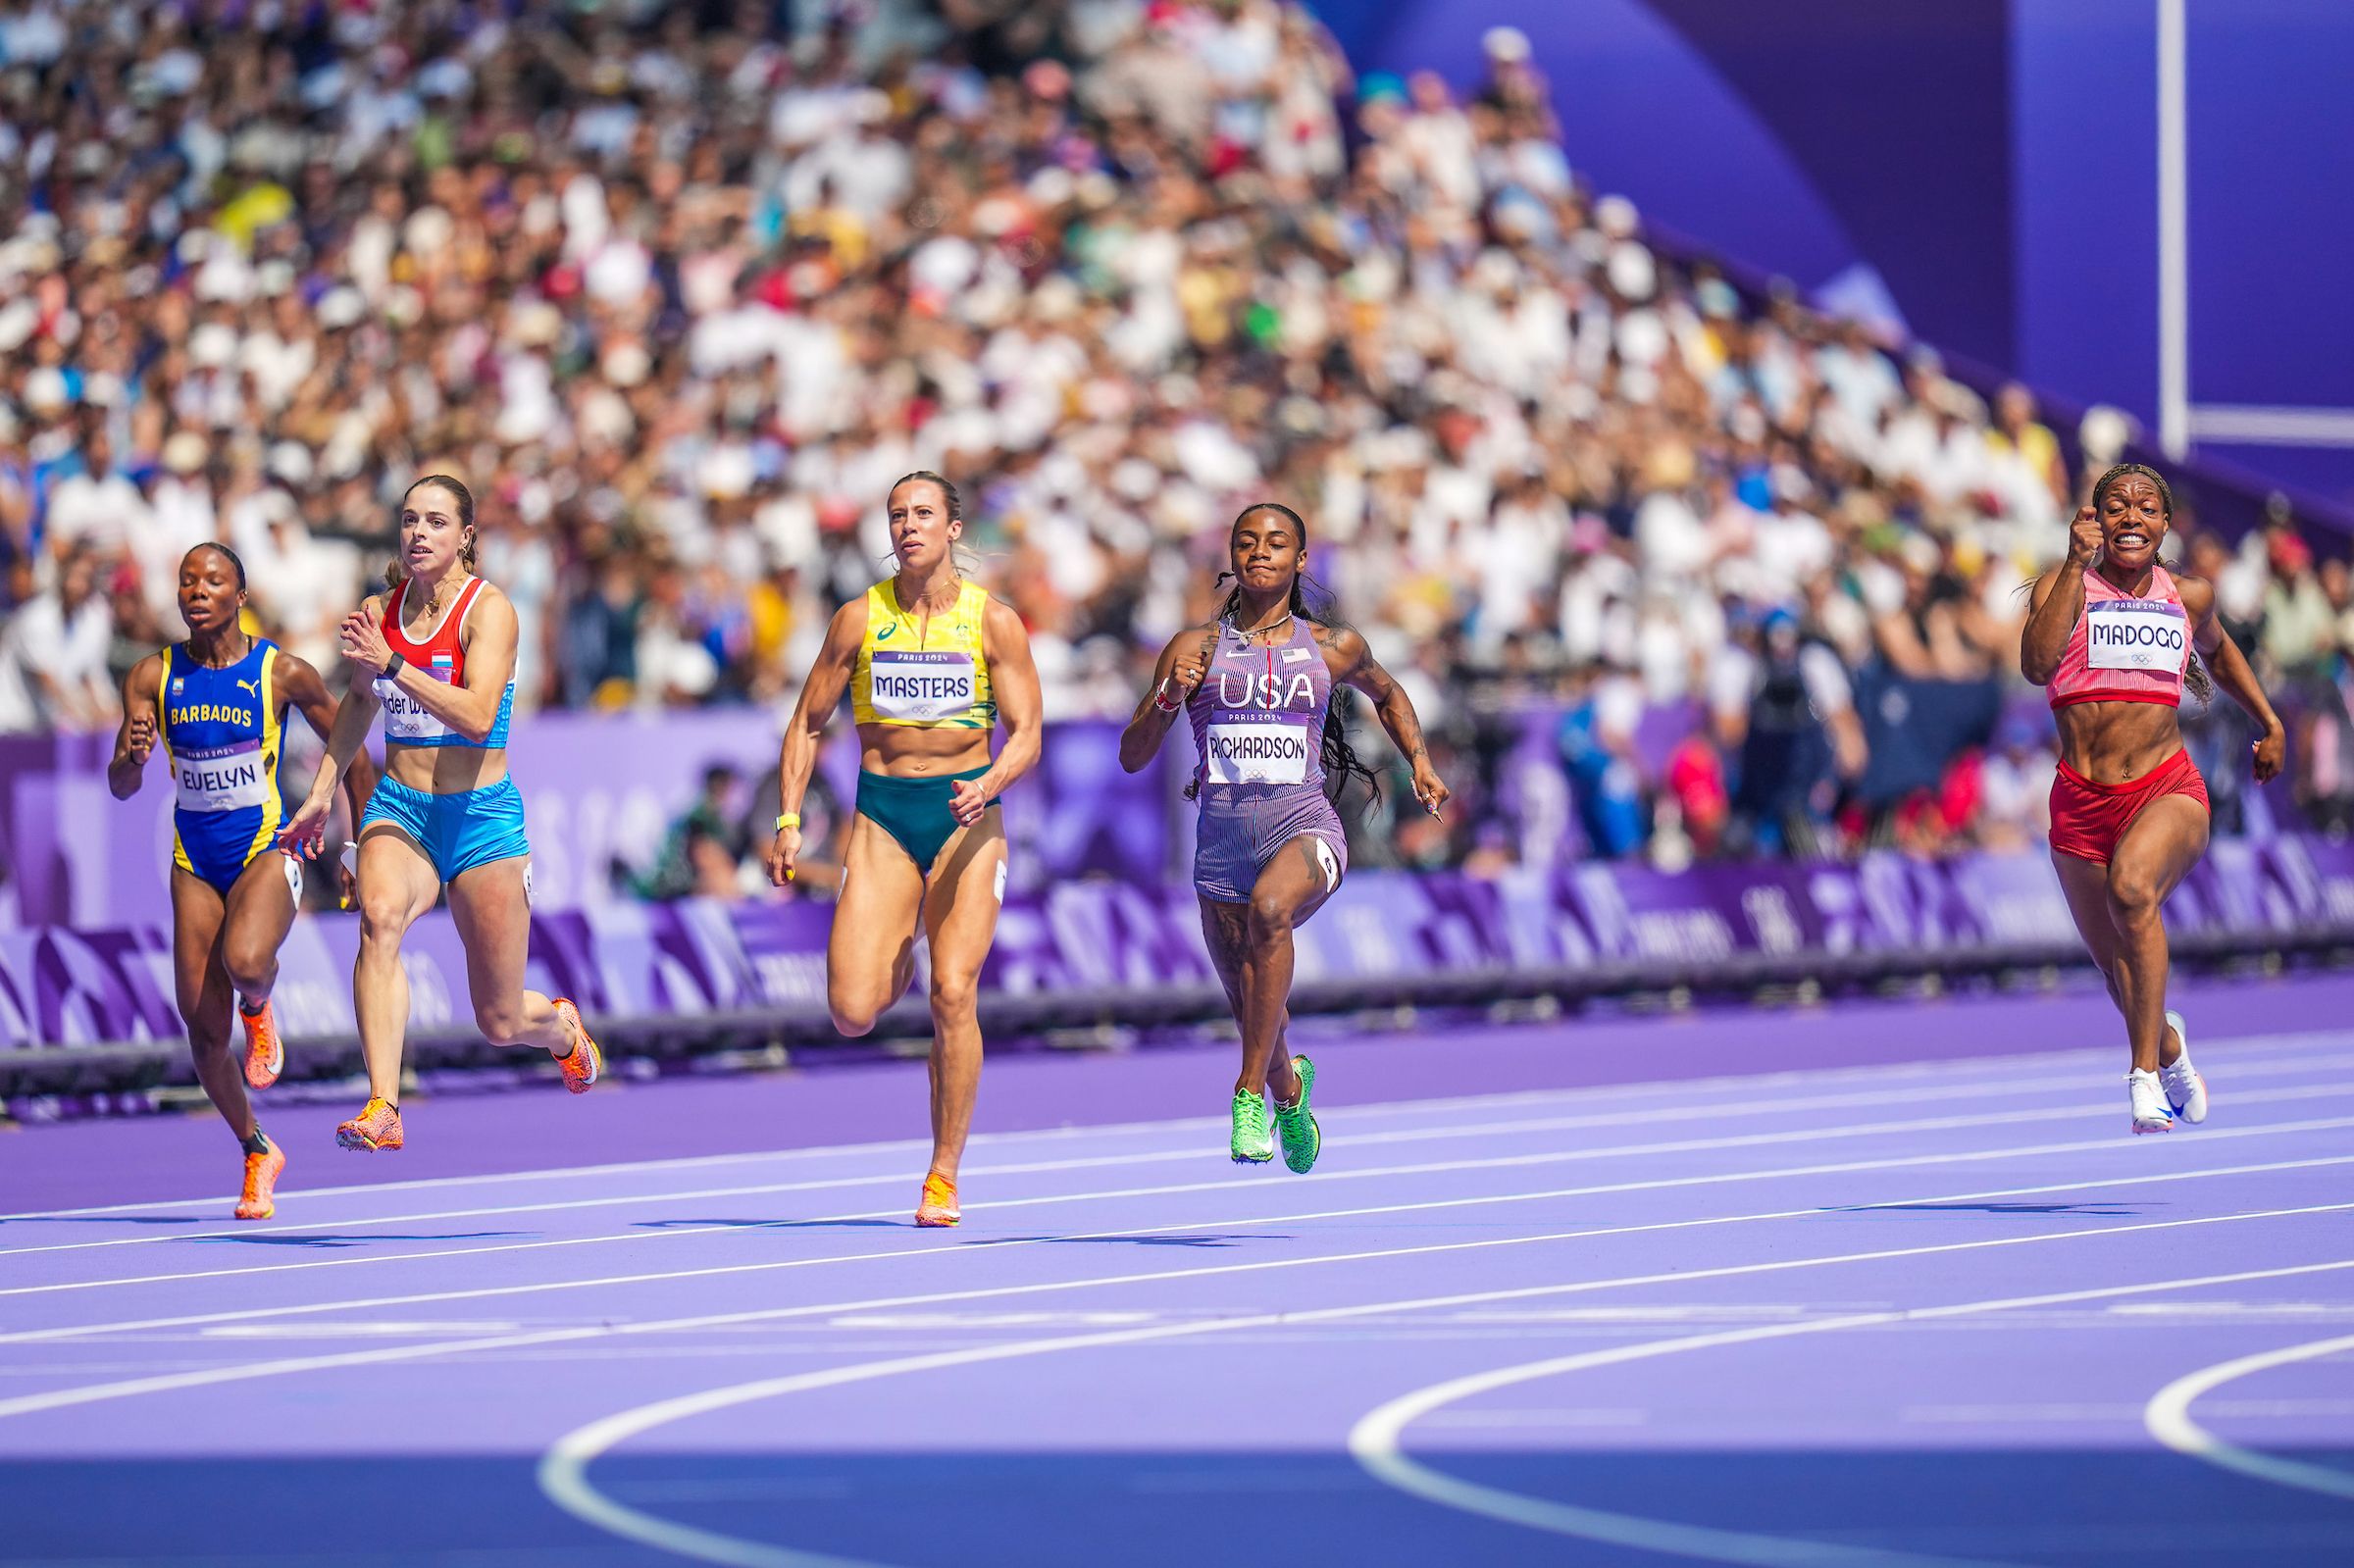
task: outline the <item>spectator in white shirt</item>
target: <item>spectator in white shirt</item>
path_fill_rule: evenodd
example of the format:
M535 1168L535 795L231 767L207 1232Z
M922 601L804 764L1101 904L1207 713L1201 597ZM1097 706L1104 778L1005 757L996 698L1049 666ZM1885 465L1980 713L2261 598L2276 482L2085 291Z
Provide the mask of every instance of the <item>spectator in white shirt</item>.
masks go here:
M113 633L113 616L107 599L98 591L98 565L89 551L77 549L61 562L57 582L14 614L0 639L0 728L36 731L91 732L114 726L119 715L107 664Z
M132 534L144 528L150 510L134 484L114 468L113 439L102 421L92 418L80 442L85 472L61 481L50 494L44 532L52 555L61 560L69 553L84 547L109 564L123 555Z

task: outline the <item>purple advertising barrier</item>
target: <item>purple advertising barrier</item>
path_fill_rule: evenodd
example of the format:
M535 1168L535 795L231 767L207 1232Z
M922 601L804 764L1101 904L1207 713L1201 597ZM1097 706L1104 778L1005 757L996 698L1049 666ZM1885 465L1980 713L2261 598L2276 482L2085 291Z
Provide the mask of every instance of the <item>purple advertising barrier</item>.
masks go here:
M1515 870L1497 880L1369 870L1354 877L1299 935L1299 979L1329 986L1536 969L1653 963L1686 966L1745 956L1910 955L1933 965L1937 954L2073 941L2073 929L2048 860L2038 853L1916 862L1889 853L1849 866L1706 865L1678 874L1609 864ZM794 901L617 905L536 917L529 982L537 988L574 996L599 1022L822 1006L831 904ZM992 995L1141 991L1214 983L1191 887L1086 878L1008 896L982 985ZM142 926L0 933L0 1048L177 1037L167 929ZM2169 926L2182 936L2257 937L2354 927L2354 844L2292 836L2261 843L2220 839L2168 905ZM284 949L277 997L286 1032L295 1038L350 1034L349 972L358 937L356 917L331 914L299 920ZM446 915L436 912L415 927L404 951L419 1028L463 1028L470 1017L463 954Z
M740 795L736 806L762 831L775 808L767 791L778 758L781 718L771 710L745 707L639 715L546 714L516 720L507 763L526 798L536 900L539 912L621 907L631 896L614 885L615 864L642 871L658 858L672 823L697 798L705 770L716 763L734 767L762 798ZM168 914L172 833L170 789L157 766L129 801L114 801L104 780L112 735L0 737L0 931L31 927L100 928L161 922ZM1173 863L1165 764L1129 776L1117 764L1117 725L1089 722L1056 726L1038 768L1003 797L1014 888L1035 890L1075 876L1109 876L1151 886L1166 878ZM845 721L837 725L820 757L820 772L844 810L854 801L859 760L856 735ZM306 788L320 752L306 731L291 743L281 781L291 796Z

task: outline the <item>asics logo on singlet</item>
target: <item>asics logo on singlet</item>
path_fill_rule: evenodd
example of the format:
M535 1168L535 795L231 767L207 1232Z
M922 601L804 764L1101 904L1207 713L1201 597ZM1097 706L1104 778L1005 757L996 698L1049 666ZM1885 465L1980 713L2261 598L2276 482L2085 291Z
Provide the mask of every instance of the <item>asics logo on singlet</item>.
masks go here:
M1313 708L1316 699L1312 678L1305 672L1292 676L1287 682L1273 675L1248 675L1237 677L1228 672L1220 672L1217 679L1217 699L1220 706L1232 710L1251 708L1284 710L1296 707Z
M879 643L890 640L898 629L896 623L886 626L877 632L875 641Z

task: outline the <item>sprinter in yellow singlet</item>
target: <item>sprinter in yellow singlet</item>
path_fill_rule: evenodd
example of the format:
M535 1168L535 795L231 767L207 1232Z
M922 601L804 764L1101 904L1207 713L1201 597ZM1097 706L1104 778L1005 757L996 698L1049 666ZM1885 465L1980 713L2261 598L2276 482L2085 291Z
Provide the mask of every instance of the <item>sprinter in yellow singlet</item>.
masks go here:
M930 941L934 1042L930 1059L933 1154L915 1217L918 1226L953 1226L960 1218L955 1183L976 1096L983 1051L976 1011L978 977L994 936L1006 875L1005 842L996 797L1035 764L1041 751L1042 698L1025 630L1013 610L959 574L951 554L964 526L956 490L939 475L919 471L895 483L887 502L897 576L837 611L783 742L777 835L767 860L774 884L791 882L801 845L799 809L824 731L848 687L861 745L862 769L828 952L828 996L834 1022L844 1036L861 1037L910 984L918 923ZM992 760L992 733L1001 721L1007 740Z

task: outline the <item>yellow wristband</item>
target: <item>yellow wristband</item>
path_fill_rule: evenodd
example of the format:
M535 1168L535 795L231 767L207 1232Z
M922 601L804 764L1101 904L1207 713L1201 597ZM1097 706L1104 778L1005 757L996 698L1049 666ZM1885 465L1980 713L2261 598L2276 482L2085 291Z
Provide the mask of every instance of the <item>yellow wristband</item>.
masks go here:
M776 820L776 830L780 832L789 828L797 829L801 826L801 817L796 811L780 814Z

